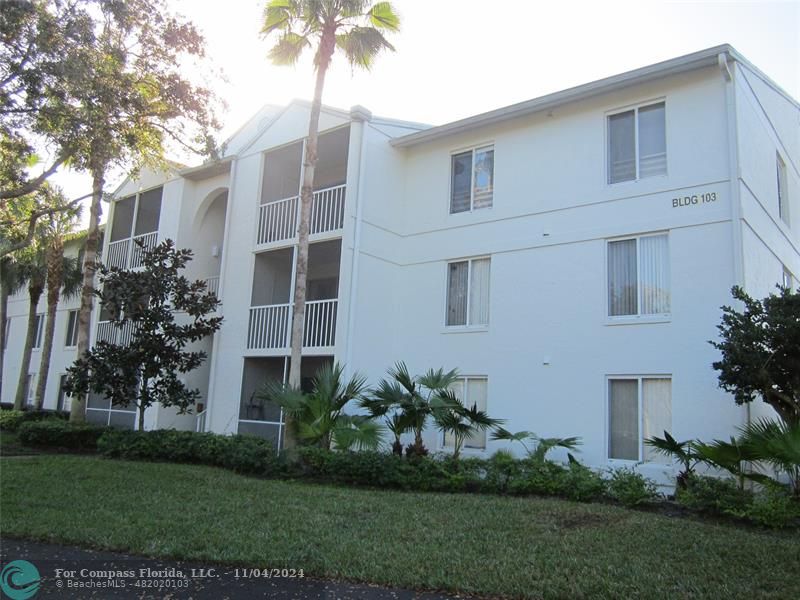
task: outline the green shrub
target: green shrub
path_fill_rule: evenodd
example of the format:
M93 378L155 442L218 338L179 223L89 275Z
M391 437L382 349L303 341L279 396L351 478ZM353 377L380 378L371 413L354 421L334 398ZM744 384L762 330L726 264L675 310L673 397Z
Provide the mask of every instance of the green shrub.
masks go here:
M601 475L589 468L577 462L571 462L562 475L561 480L561 487L558 494L569 499L582 502L590 502L602 498L606 492L606 482Z
M45 420L22 422L18 428L19 442L25 445L84 451L96 451L99 439L106 429L88 424L74 424L61 419L49 419Z
M512 453L506 450L497 450L485 463L485 477L483 481L483 488L486 492L499 494L514 493L525 493L519 489L519 487L524 487L520 482L522 470L521 461L515 458Z
M9 410L0 410L0 430L15 432L22 423L56 419L61 420L67 420L69 415L63 412L44 410L29 410L25 411Z
M780 528L798 524L800 520L800 501L787 490L768 486L762 493L756 494L752 502L744 513L740 515L758 524L773 528Z
M240 435L229 436L210 433L198 433L190 431L162 430L144 431L109 430L99 440L98 449L105 457L133 460L161 461L220 466L240 473L266 475L275 474L279 468L274 449L269 441L254 436Z
M737 516L744 514L753 500L753 495L751 491L739 488L735 480L704 476L694 476L688 479L686 489L676 489L676 500L681 504L692 510L716 514L724 514Z
M610 477L607 481L607 490L608 496L626 507L632 507L653 502L659 495L655 483L632 469L620 468L612 471Z

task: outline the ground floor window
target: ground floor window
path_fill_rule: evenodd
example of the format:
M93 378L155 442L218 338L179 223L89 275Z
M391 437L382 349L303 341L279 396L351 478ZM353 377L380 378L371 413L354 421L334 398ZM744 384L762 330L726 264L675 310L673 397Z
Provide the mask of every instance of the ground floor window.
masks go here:
M486 376L465 376L460 378L451 385L451 389L466 407L471 407L475 405L479 411L487 411L488 379ZM468 437L464 441L463 448L468 449L485 450L486 446L486 431L482 431ZM450 434L443 435L443 444L445 448L453 448L454 444L454 437Z
M135 430L137 419L137 407L132 403L124 406L116 405L112 405L111 400L101 394L91 393L87 395L86 420L91 423L123 429Z
M608 378L608 418L609 432L608 455L610 459L615 459L650 462L668 463L669 459L657 453L651 448L643 443L645 439L655 436L663 437L664 431L672 431L671 380L670 376L615 376Z

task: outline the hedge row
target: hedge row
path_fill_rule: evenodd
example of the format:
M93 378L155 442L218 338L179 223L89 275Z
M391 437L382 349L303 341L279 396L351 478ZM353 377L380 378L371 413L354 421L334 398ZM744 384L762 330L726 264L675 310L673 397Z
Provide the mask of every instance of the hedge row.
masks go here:
M23 411L2 409L0 412L0 430L12 432L16 432L22 423L54 419L58 419L63 421L69 419L69 413L62 411L40 410L31 410Z
M532 458L518 459L501 450L488 459L464 458L455 462L452 458L418 457L410 460L393 454L376 452L337 452L305 447L298 448L290 460L285 452L278 456L270 443L264 439L243 435L224 435L171 430L137 431L116 430L88 425L76 425L60 420L51 419L19 425L19 439L24 444L80 450L96 450L108 458L187 463L224 467L239 473L278 478L294 478L319 482L398 490L552 496L585 502L608 500L627 506L643 505L657 500L659 496L653 483L632 470L615 470L606 477L576 462L564 465ZM773 527L797 524L800 519L800 502L783 489L768 489L759 494L740 489L733 481L707 477L693 477L688 488L678 492L677 501L692 511L734 517Z

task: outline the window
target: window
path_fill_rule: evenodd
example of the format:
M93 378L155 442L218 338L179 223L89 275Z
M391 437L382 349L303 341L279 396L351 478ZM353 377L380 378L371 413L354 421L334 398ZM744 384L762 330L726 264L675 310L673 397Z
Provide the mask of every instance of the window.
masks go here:
M490 258L481 258L448 263L447 303L446 326L484 326L489 324L489 302Z
M34 404L34 400L36 388L36 374L28 374L25 385L26 385L25 391L26 403L27 406L31 406Z
M44 314L36 314L35 330L35 334L32 349L37 350L41 348L44 320Z
M68 318L65 342L65 347L73 347L77 345L78 323L78 310L70 310L68 313Z
M665 103L661 102L621 112L608 116L608 182L609 184L667 174L666 153L665 116Z
M782 286L790 290L795 289L793 284L794 280L792 273L788 269L788 268L784 266L782 272Z
M493 200L493 183L494 151L493 146L486 146L455 154L451 158L451 187L450 214L491 207Z
M608 275L608 313L610 317L660 315L670 314L670 275L668 234L656 234L608 242L607 249Z
M70 406L71 396L66 393L64 389L64 385L67 378L66 374L60 375L56 410L61 411L66 410L70 410Z
M609 436L608 455L610 459L616 459L670 464L670 459L658 453L652 448L644 444L644 440L654 436L663 437L665 431L671 431L672 425L671 390L671 379L667 377L630 377L626 378L608 378L608 402Z
M488 380L484 375L480 377L461 377L450 386L450 388L466 407L470 408L474 405L481 411L487 411L487 402ZM464 439L463 448L483 450L486 448L486 431L482 431ZM452 434L445 434L443 442L445 447L452 448L454 445L454 440Z
M789 222L788 187L787 183L786 166L780 155L776 154L777 185L778 197L778 208L779 216L788 226Z

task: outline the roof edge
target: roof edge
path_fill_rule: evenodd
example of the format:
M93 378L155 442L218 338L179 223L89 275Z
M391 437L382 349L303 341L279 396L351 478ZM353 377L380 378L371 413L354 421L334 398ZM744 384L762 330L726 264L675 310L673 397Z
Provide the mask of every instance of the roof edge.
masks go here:
M723 44L696 52L646 66L511 105L492 110L429 129L393 139L390 144L396 147L410 147L481 127L546 110L571 102L584 99L665 76L688 71L717 64L719 54L726 53L730 55L736 60L753 67L739 55L731 45Z

